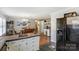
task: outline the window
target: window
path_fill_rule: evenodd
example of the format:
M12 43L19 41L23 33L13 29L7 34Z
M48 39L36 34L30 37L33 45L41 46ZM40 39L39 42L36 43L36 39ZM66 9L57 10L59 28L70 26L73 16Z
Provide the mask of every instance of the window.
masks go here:
M6 19L1 17L0 18L0 36L7 34L6 33Z

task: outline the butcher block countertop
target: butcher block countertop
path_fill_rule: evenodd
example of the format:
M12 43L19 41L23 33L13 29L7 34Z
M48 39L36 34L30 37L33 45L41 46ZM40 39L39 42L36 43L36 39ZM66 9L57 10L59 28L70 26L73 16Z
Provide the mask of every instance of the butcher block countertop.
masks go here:
M40 36L40 34L26 34L28 35L23 35L21 36L17 35L5 36L1 36L0 39L5 39L7 41L11 41L24 39L27 38L25 39L30 38L37 36Z

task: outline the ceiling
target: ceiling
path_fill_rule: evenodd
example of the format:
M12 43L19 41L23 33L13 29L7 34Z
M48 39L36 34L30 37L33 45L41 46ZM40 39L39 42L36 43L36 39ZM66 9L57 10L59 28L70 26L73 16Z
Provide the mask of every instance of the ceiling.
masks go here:
M0 7L0 12L4 14L4 15L11 16L24 16L22 17L27 16L44 16L49 15L54 12L64 9L68 9L64 7Z

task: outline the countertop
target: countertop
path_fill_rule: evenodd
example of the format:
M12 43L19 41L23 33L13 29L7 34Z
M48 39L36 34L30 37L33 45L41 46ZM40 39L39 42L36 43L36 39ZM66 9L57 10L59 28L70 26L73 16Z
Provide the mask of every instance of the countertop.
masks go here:
M30 38L37 36L40 36L40 34L29 34L27 35L21 36L17 35L5 36L1 36L0 39L5 39L7 41L11 41L24 39L27 38L25 39Z

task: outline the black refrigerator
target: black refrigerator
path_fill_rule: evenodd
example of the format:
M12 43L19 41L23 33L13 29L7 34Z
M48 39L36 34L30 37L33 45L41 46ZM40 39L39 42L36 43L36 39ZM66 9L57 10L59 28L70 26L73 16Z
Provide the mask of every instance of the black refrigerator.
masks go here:
M79 16L74 16L76 17L70 17L57 19L57 46L56 50L59 51L79 51Z
M79 16L75 16L77 17L71 17L67 18L67 34L68 40L75 43L79 43Z

